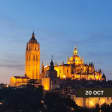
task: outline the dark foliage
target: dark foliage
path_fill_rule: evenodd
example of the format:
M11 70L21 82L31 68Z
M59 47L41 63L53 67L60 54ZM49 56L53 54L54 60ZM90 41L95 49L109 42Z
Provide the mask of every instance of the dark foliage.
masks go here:
M31 86L28 86L20 88L4 88L0 89L0 102L4 103L2 104L0 104L0 112L112 112L112 104L108 105L107 104L103 104L101 107L98 105L95 106L97 107L90 109L89 109L85 107L80 107L76 105L76 104L70 97L59 94L60 93L48 92L43 94L43 90L42 87L40 87L36 88L30 85Z

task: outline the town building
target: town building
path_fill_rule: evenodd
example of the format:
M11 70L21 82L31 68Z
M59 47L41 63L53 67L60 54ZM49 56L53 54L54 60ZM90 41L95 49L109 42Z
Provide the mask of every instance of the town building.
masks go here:
M36 40L34 32L33 31L32 36L31 38L27 44L26 48L25 61L25 75L23 76L12 76L10 80L10 86L15 86L26 85L29 81L29 80L33 79L38 80L40 80L40 46L39 42L36 41L38 40Z
M65 65L64 63L59 65L55 65L54 68L57 72L57 77L61 79L67 79L69 78L73 80L104 80L106 79L104 73L103 76L101 70L95 70L95 67L93 63L85 64L83 59L82 59L79 57L77 48L74 48L73 55L73 56L67 59L67 63ZM48 70L49 68L49 66L46 66L45 70Z
M23 76L15 76L11 77L10 81L10 85L13 86L19 86L25 84L27 84L28 81L32 79L37 80L43 83L43 79L44 77L44 81L46 76L49 77L48 75L45 74L53 74L49 76L51 77L55 75L55 79L57 75L57 78L62 79L82 80L106 80L104 73L103 76L101 70L95 70L95 67L93 63L85 64L83 59L79 57L77 48L74 48L73 54L74 55L69 58L68 56L67 63L64 64L64 63L60 65L53 65L53 68L56 72L51 73L51 69L50 66L45 66L45 68L43 62L42 65L42 70L40 73L40 45L38 41L36 40L34 32L33 31L31 39L29 41L26 46L25 64L25 75ZM54 64L53 61L52 59L52 63ZM47 78L46 80L48 80Z
M44 90L47 91L54 91L58 90L67 95L68 94L75 100L76 103L80 106L94 107L97 103L101 105L101 104L106 103L112 103L112 98L108 97L110 98L104 97L106 98L89 98L77 97L73 91L75 90L76 93L77 89L76 91L77 87L78 89L84 87L85 84L86 86L86 87L90 86L89 82L90 83L93 81L97 81L94 83L94 87L102 87L103 86L107 84L106 81L106 77L102 72L101 70L96 70L94 65L93 63L85 64L83 59L79 57L77 48L74 48L73 52L73 56L69 57L71 58L68 57L67 62L59 65L57 64L54 65L54 63L52 59L49 66L44 66L43 62L41 66L41 72L40 69L40 45L38 41L36 40L35 35L33 32L31 38L27 44L26 48L25 63L25 74L22 76L12 76L10 79L10 86L15 87L19 87L23 85L26 85L33 82L36 83L32 85L42 85ZM64 90L69 86L70 90L69 93L67 93ZM98 82L103 82L105 83L100 84L100 86L97 83ZM83 83L85 81L89 81L87 82L81 85L82 81ZM64 87L62 88L61 89L61 84ZM80 83L77 83L77 81L80 81ZM68 83L69 81L69 84ZM75 87L72 87L73 86Z

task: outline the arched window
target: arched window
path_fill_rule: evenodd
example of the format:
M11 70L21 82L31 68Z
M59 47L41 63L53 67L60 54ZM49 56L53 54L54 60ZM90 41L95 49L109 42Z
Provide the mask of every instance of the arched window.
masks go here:
M35 56L33 56L33 60L35 61Z
M30 45L28 43L28 50L30 50Z
M29 61L30 59L30 54L29 56Z
M38 61L38 57L36 55L36 61Z
M68 68L67 70L67 75L68 73Z
M29 59L28 54L27 56L27 62Z

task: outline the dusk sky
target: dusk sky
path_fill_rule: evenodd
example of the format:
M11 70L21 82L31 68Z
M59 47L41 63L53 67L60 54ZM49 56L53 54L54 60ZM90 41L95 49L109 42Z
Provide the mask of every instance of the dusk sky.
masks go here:
M11 76L18 75L24 75L25 54L26 44L31 37L33 31L35 32L36 38L40 44L40 50L41 54L40 56L43 61L45 65L49 63L52 55L55 63L59 63L66 62L67 56L72 56L74 47L77 47L79 52L79 56L83 57L85 63L94 62L96 69L101 68L106 75L108 79L112 79L112 0L0 0L0 82L8 83Z

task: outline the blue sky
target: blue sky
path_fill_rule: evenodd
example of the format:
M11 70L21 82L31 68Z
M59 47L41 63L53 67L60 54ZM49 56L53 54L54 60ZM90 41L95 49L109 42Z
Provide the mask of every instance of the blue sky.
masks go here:
M53 54L55 63L60 63L66 60L67 56L72 56L73 48L77 47L79 51L79 55L84 58L85 63L89 63L90 61L94 62L97 69L101 68L106 75L108 79L112 79L112 63L111 59L112 55L112 13L111 15L112 9L112 0L105 1L107 0L10 0L4 1L6 0L0 0L0 82L9 82L9 78L14 75L24 75L25 52L26 44L30 38L33 31L35 31L36 37L40 44L41 50L41 58L44 62L44 64L48 64L51 57Z

